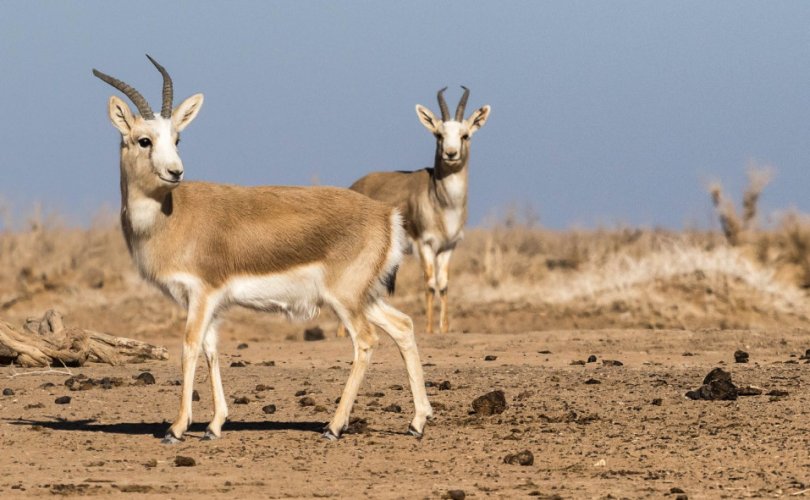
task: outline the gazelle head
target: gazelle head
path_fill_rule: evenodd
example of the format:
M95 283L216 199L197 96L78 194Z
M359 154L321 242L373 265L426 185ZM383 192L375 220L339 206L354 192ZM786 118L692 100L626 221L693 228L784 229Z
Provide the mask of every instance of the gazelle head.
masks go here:
M128 189L136 189L146 196L160 196L174 189L182 180L184 171L183 164L178 153L179 134L197 115L203 102L203 94L196 94L183 101L177 108L172 109L173 90L172 81L166 69L148 55L147 56L163 76L162 108L159 116L155 116L145 98L134 88L119 80L93 69L93 74L122 92L131 100L140 114L134 115L127 104L117 96L111 96L109 102L109 115L112 122L122 135L121 148L121 157L122 179L126 184Z
M437 138L437 154L441 159L443 163L449 166L460 166L466 164L469 151L469 142L472 135L487 122L490 111L490 106L486 105L476 110L468 119L464 120L464 113L470 90L462 86L464 91L456 110L455 117L451 120L446 101L443 96L446 87L438 91L437 97L442 116L440 121L428 108L421 105L416 105L416 112L421 123Z

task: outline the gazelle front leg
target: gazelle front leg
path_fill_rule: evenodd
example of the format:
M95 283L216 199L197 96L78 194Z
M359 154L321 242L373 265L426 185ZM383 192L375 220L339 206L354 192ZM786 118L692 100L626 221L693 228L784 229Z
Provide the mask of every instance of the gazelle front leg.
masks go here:
M426 333L433 333L433 305L436 292L436 255L432 248L426 243L418 244L420 259L423 269L425 284L425 294L426 326Z
M209 310L206 296L197 298L189 298L188 317L185 332L182 356L182 368L183 376L181 402L178 415L161 442L165 444L173 444L179 442L191 423L192 417L192 394L197 361L199 356L204 335L211 320L211 314Z
M209 440L218 439L221 435L221 429L228 415L228 410L221 379L218 357L217 344L218 340L217 321L213 320L206 332L202 344L204 353L208 364L209 372L209 378L214 404L214 414L212 419L207 428L203 440Z
M449 262L453 252L451 248L438 254L436 258L436 282L440 300L440 318L439 323L440 333L446 333L449 331L448 302Z

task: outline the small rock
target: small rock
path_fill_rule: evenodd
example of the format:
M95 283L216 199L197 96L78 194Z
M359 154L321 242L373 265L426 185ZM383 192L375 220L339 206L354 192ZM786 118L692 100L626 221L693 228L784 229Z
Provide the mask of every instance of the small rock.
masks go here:
M192 401L200 401L200 396L198 391L197 390L193 390L192 395Z
M525 450L516 454L509 454L504 457L504 462L511 465L515 465L528 466L533 465L534 461L534 457L531 451Z
M259 366L271 366L269 367L275 366L275 361L269 360L265 361L263 361L259 363Z
M365 418L351 417L349 425L344 432L346 434L362 434L368 432L368 423Z
M320 327L316 326L315 327L304 330L304 341L318 341L325 340L325 335L323 330Z
M603 366L623 366L622 362L617 360L603 359L602 362Z
M443 381L438 385L438 389L441 391L451 390L451 383L448 381Z
M190 457L182 456L175 456L175 466L180 467L191 467L196 466L196 462L194 458Z
M696 390L687 392L686 397L695 400L737 400L737 387L731 382L731 374L719 368L715 368L704 378L703 385Z
M600 384L602 383L598 380L593 378L588 378L584 383L588 385L591 385Z
M541 350L536 352L539 354L552 354L552 351L548 350Z
M583 366L587 363L585 361L581 360L574 360L570 362L571 367L572 366Z
M670 494L681 494L686 492L682 489L677 487L672 487L670 490Z
M4 397L5 396L12 396L16 393L10 388L4 388L2 393Z
M48 389L56 386L55 385L55 384L51 382L47 382L42 384L39 386L41 389Z
M377 398L384 397L385 394L382 392L373 392L375 393L371 393L365 394L369 397L372 397Z
M501 390L496 390L483 395L477 398L472 402L472 406L474 413L484 416L499 414L506 410L505 392Z
M587 360L587 363L594 363L597 361L597 357L594 355L590 355Z
M444 494L442 495L442 499L449 500L463 500L467 497L463 490L455 490L449 490Z
M484 361L493 361L497 360L497 356L493 355L487 355L484 357Z
M675 500L688 500L688 496L685 494L678 494L677 496L676 494Z
M321 405L315 405L313 410L317 413L324 413L328 411L326 407Z
M246 349L250 346L246 343L241 343L237 345L237 350L241 350Z
M798 359L805 360L810 360L810 349L807 349L804 354Z
M24 407L26 410L31 409L35 409L44 408L44 404L40 403L35 403L33 404L29 404Z
M231 362L230 367L236 367L238 368L245 367L247 366L245 362L240 360L241 361L237 361Z
M389 389L394 390L400 391L404 389L402 385L396 384L389 386Z
M111 389L114 387L121 387L124 383L123 379L119 377L105 377L98 381L98 384L104 389Z
M69 396L63 396L55 399L55 404L69 404L71 401L71 397Z
M276 405L272 404L270 404L263 407L262 410L265 414L272 414L276 412Z
M307 396L302 398L299 401L299 405L303 407L311 406L315 406L315 400L311 397Z
M743 387L737 387L737 396L757 396L762 394L763 390L759 388L751 386L747 386Z
M657 406L662 406L662 402L663 402L661 398L655 398L651 400L651 404Z
M133 377L143 385L152 385L156 383L155 377L149 372L143 372L138 375Z
M786 391L782 390L772 390L766 393L767 396L778 397L785 397L789 395L790 394Z
M383 408L383 411L395 413L401 413L402 411L402 407L396 404L392 404Z
M737 350L734 354L735 363L748 363L749 359L749 354L746 352L741 350Z
M245 396L241 396L243 397L236 397L234 400L234 404L238 404L242 405L247 404L251 401L250 400L249 398Z
M273 386L269 386L262 384L257 384L255 387L255 392L260 392L264 391L273 390L274 388Z
M147 468L153 468L157 467L158 463L156 459L153 458L145 462L144 465Z
M295 392L295 397L299 397L304 396L308 393L307 392L306 390L299 390Z

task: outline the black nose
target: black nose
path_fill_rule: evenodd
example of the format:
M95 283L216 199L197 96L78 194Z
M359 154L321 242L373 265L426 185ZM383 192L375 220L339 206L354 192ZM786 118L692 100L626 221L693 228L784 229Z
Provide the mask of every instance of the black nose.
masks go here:
M181 170L168 170L168 173L172 176L173 180L179 180L184 172Z
M457 156L457 152L447 152L447 154L448 158L452 159L456 157Z

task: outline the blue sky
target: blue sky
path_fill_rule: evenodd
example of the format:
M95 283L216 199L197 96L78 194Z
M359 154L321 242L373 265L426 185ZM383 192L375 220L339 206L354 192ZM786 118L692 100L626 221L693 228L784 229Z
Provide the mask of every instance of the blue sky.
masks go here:
M432 164L435 141L414 116L417 102L436 110L435 92L446 84L452 108L463 84L472 89L468 110L490 103L491 119L473 138L470 172L470 222L475 225L508 206L531 206L545 226L557 228L619 224L708 227L712 218L705 184L718 177L738 197L750 162L774 165L776 176L762 197L765 212L791 207L810 212L810 2L685 1L346 2L26 2L5 0L0 31L0 198L13 207L15 218L22 219L36 200L75 223L86 223L101 206L118 207L118 137L106 114L106 101L115 90L90 75L93 67L129 82L159 108L161 78L143 55L149 53L172 72L176 101L202 91L207 100L195 122L184 132L181 152L189 179L246 184L325 184L346 186L371 170L417 169Z

